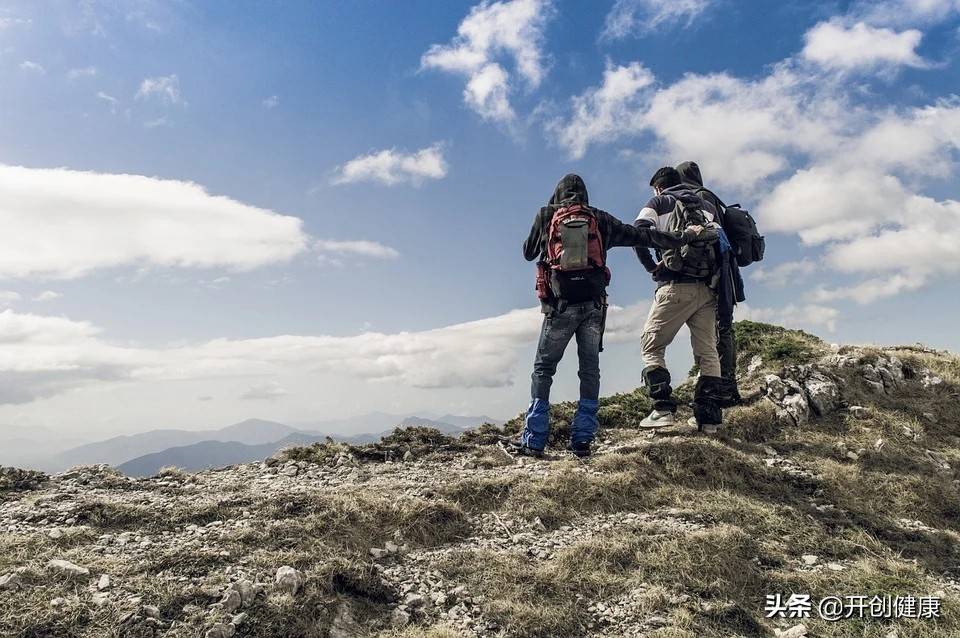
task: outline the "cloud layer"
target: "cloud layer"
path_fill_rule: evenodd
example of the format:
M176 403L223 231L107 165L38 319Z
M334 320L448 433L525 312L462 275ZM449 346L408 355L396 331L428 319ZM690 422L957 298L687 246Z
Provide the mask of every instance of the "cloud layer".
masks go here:
M405 183L417 186L427 179L438 180L447 176L448 166L443 154L442 144L436 144L413 153L405 153L394 148L359 156L338 167L332 180L334 184L344 184L360 182L374 182L389 186Z
M37 169L0 165L0 222L5 230L0 236L0 277L75 278L98 269L121 266L222 267L244 270L287 260L304 250L308 242L300 219L210 194L197 184L135 175L84 172L65 169Z

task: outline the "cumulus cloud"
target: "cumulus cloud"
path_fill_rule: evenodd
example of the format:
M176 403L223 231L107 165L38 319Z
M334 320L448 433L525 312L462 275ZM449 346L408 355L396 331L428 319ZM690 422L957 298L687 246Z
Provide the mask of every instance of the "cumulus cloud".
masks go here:
M41 74L41 75L46 73L46 70L44 66L38 63L28 60L24 60L19 66L21 70L32 73Z
M852 300L861 304L867 304L884 298L896 296L902 293L916 290L924 286L926 281L923 276L899 274L886 278L873 278L854 285L840 288L820 286L807 295L810 300L816 302L827 302L839 300Z
M322 373L345 375L364 381L398 384L413 388L491 388L512 386L520 349L536 344L542 316L537 308L515 310L499 316L428 330L387 334L370 332L348 337L289 335L250 339L221 339L174 348L138 348L114 346L105 340L93 325L64 318L15 313L9 309L0 313L0 403L22 403L95 383L253 377L269 379L284 374L304 375ZM647 309L646 302L623 308L610 308L606 337L609 342L638 341ZM256 395L275 394L273 390Z
M817 264L808 259L785 262L771 268L760 265L753 267L748 276L751 281L777 287L783 287L789 284L794 285L799 281L817 270Z
M501 64L506 59L511 59L516 72L531 89L539 86L546 72L542 45L544 25L551 11L551 3L547 0L510 0L491 2L485 0L472 8L458 27L457 34L449 44L431 46L421 59L421 69L437 69L466 77L467 84L463 94L465 103L483 118L507 123L516 117L509 100L512 88L510 72Z
M184 103L181 94L179 80L176 74L171 75L147 78L143 80L135 96L136 99L144 99L155 98L166 104L175 105Z
M306 249L307 239L300 219L245 204L224 196L211 195L197 184L135 175L86 172L63 169L38 169L0 165L0 223L6 230L0 237L0 277L27 277L74 278L98 269L122 266L221 267L244 270L287 260Z
M644 126L641 115L639 103L642 98L642 90L654 83L653 74L637 61L625 66L614 66L608 62L601 85L573 98L570 118L567 122L557 119L548 124L548 131L556 136L557 141L568 150L571 156L576 159L582 158L590 144L608 141L616 138L631 130L638 131Z
M666 25L681 23L689 26L713 4L716 0L617 0L605 20L605 26L601 38L615 40L634 35L644 34Z
M851 14L860 18L872 24L893 25L922 25L940 22L960 12L960 0L859 0L852 8Z
M51 301L63 297L63 294L55 291L50 290L46 290L34 296L32 300L36 302L40 302Z
M801 54L803 58L827 68L845 71L882 66L907 66L923 68L928 64L915 52L922 39L922 33L914 29L898 32L888 28L874 27L862 22L847 26L838 18L818 24L804 35L805 45Z
M267 97L262 100L262 105L265 109L270 110L279 106L280 102L280 97L276 95L272 95Z
M17 301L21 300L22 296L18 292L12 291L8 291L0 290L0 307L5 307L10 305Z
M332 180L334 184L345 184L359 182L375 182L388 186L406 183L417 186L427 179L443 179L447 174L448 166L443 154L442 145L438 143L413 153L405 153L394 148L378 151L357 157L338 167Z

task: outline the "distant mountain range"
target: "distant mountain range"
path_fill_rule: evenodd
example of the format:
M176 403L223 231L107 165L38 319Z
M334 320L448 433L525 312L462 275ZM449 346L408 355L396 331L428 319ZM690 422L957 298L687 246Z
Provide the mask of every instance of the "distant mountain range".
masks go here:
M374 413L362 417L313 423L309 429L258 419L250 419L221 429L195 431L166 429L116 437L59 451L44 457L37 456L29 465L47 471L60 471L77 465L90 464L106 464L115 466L126 474L134 476L153 475L162 467L173 466L192 471L264 459L283 447L323 441L328 437L347 443L358 444L377 441L398 427L422 426L435 428L446 433L456 434L486 422L497 423L501 421L487 417L445 415L436 419L410 415L396 415ZM338 434L344 431L356 430L367 426L375 431L359 434ZM29 464L12 456L10 461L0 462L23 467ZM25 444L36 449L39 445L34 439ZM57 437L50 432L52 441Z

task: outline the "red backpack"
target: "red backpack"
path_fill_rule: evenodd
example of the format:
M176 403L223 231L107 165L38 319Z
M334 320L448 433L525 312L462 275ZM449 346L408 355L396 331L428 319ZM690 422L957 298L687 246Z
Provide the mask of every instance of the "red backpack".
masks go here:
M588 206L580 204L574 204L557 210L550 221L547 237L546 260L538 264L537 290L540 300L554 298L566 300L569 304L601 299L610 280L610 272L605 263L605 253L595 211Z

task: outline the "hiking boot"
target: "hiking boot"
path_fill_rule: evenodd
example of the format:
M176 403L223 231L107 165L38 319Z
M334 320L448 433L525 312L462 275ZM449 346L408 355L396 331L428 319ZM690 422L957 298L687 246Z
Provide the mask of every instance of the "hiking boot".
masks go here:
M645 429L653 429L671 426L675 424L675 416L673 412L667 411L662 411L654 409L651 413L640 422L639 427Z
M591 444L588 440L583 442L571 443L567 450L579 458L585 458L591 456Z
M532 448L518 441L511 441L507 446L508 451L518 456L525 456L540 459L544 458L544 450Z
M716 434L720 429L722 424L698 424L695 417L690 417L687 422L688 425L695 427L701 432L708 434Z

